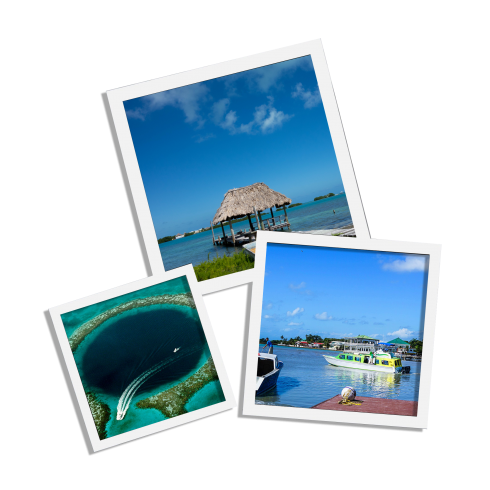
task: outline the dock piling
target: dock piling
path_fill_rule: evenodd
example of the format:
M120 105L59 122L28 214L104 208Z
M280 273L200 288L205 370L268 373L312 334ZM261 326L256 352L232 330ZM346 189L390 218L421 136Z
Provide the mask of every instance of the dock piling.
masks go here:
M290 224L288 218L286 209L286 205L283 206L286 221L287 223L288 228L290 231Z

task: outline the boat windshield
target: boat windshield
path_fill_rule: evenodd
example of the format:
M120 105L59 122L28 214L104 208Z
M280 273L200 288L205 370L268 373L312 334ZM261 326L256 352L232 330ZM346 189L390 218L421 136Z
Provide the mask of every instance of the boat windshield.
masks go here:
M275 359L260 358L258 359L257 372L257 376L264 376L271 372L275 369L274 360Z

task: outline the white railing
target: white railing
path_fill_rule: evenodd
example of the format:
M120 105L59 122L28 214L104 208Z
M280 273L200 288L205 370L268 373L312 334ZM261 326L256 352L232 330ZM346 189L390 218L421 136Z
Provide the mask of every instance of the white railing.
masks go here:
M272 227L283 224L288 224L284 215L279 215L279 216L266 219L262 219L265 229L269 229Z

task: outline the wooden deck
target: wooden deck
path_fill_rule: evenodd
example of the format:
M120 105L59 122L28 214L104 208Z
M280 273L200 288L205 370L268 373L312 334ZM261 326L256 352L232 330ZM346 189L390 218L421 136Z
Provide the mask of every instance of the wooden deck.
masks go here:
M321 230L299 231L296 232L293 230L294 233L309 234L316 235L333 236L333 235L337 236L356 237L356 233L354 227L350 226L346 227L333 229Z
M251 223L254 228L247 228L234 232L234 236L230 235L220 236L218 232L215 236L213 231L213 245L238 246L255 241L256 240L257 230L274 231L280 230L286 228L291 228L286 216L281 215L266 219L260 217L258 225L256 221Z
M238 235L235 235L235 244L233 241L233 237L230 235L225 236L227 237L220 236L215 239L215 245L234 246L240 246L252 242L256 240L256 232L252 232Z
M362 405L342 405L338 403L341 398L340 394L333 397L312 407L312 409L329 410L356 412L383 414L409 416L417 416L418 402L399 400L358 396L354 401Z

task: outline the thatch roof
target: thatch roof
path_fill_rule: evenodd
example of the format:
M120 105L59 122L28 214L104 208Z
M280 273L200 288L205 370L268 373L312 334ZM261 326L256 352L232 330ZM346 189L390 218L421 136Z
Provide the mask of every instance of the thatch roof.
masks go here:
M254 212L254 206L259 212L274 206L278 207L289 204L293 201L282 194L271 189L263 183L256 183L251 185L235 189L231 189L226 193L222 202L213 219L213 224L229 220L243 217Z

